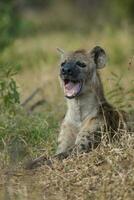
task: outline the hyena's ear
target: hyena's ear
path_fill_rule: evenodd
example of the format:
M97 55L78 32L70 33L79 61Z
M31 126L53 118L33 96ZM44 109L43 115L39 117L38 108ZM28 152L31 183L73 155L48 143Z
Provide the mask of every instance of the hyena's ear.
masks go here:
M97 68L99 69L105 67L106 61L107 60L105 51L104 50L104 49L98 46L97 46L93 48L90 53L93 58Z
M57 52L61 55L62 58L64 56L65 52L63 49L59 48L57 48Z

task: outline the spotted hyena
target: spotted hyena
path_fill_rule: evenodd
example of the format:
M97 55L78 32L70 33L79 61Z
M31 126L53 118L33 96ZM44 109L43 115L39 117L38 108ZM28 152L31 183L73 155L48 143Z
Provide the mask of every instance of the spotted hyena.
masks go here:
M120 112L116 110L113 106L108 103L104 95L103 88L100 77L98 71L105 67L106 61L106 53L101 47L97 46L90 51L83 50L79 50L67 53L59 49L61 54L60 71L60 81L63 88L67 103L68 108L64 119L61 126L61 130L58 139L58 146L56 154L51 158L59 158L61 159L67 157L71 153L80 153L87 152L98 146L100 144L102 137L106 137L108 139L112 139L117 133L119 129L126 129L126 116L124 112ZM45 157L45 156L41 156L31 161L33 162L28 163L27 168L30 169L45 163L51 166L51 159Z
M93 148L97 147L101 140L103 135L108 134L108 138L113 138L118 129L125 125L125 120L123 112L119 112L113 107L108 103L104 95L102 83L99 74L99 70L105 67L106 61L106 54L103 48L96 46L91 51L81 50L77 50L72 52L66 53L61 50L58 50L61 52L60 75L60 81L63 88L64 92L67 102L67 111L64 119L61 126L61 130L58 139L58 143L57 154L66 153L73 150L73 149L77 149L77 152L87 152Z

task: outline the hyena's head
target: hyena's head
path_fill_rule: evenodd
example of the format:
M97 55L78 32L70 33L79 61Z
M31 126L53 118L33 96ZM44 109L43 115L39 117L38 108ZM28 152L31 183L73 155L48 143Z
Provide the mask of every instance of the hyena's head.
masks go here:
M105 52L101 47L97 46L90 51L91 52L84 50L78 50L73 52L65 53L64 52L60 50L62 54L62 56L60 66L60 77L64 90L65 96L68 98L74 98L79 96L83 94L89 90L89 87L92 86L93 82L96 84L95 81L97 81L97 70L104 67L106 62L106 56Z

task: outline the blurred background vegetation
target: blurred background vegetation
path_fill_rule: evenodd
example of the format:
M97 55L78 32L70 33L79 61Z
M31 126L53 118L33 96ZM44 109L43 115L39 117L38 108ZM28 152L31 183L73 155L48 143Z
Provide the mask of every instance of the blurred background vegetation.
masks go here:
M56 139L59 128L58 122L62 120L65 110L65 104L63 100L63 95L58 82L58 63L59 57L55 50L58 46L67 50L71 50L84 47L88 49L96 45L102 46L108 54L108 67L102 72L102 76L106 93L108 100L118 107L127 110L128 112L132 111L133 98L132 95L134 91L133 71L134 65L133 57L134 53L134 0L115 0L111 1L101 0L10 0L1 0L0 3L0 112L0 147L5 152L10 152L11 157L6 160L20 157L19 151L24 155L28 153L32 156L32 153L50 152L55 150L56 144ZM36 89L40 92L33 98L25 108L22 105L26 98L33 93ZM31 112L31 106L42 99L45 103Z
M0 50L2 51L12 40L18 36L24 36L28 35L35 34L42 31L48 32L53 31L72 31L88 32L94 29L101 31L107 27L114 28L129 27L127 26L133 27L134 15L134 0L115 0L111 1L101 0L73 0L75 1L67 0L13 0L1 0L0 5Z

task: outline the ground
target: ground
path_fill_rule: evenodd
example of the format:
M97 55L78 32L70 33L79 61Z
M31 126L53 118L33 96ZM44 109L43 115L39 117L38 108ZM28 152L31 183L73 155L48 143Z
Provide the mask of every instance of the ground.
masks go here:
M50 199L54 200L65 199L81 199L79 200L88 199L93 199L97 200L102 199L110 199L115 200L119 199L123 200L132 200L134 195L134 153L131 144L129 147L126 143L126 147L119 148L111 146L107 147L103 146L96 150L88 154L80 155L74 158L70 158L62 162L58 161L54 161L52 168L47 166L43 166L37 169L28 171L20 170L13 171L9 170L5 174L3 178L4 184L5 186L1 193L4 200L5 195L10 196L10 199L28 199L35 200Z

